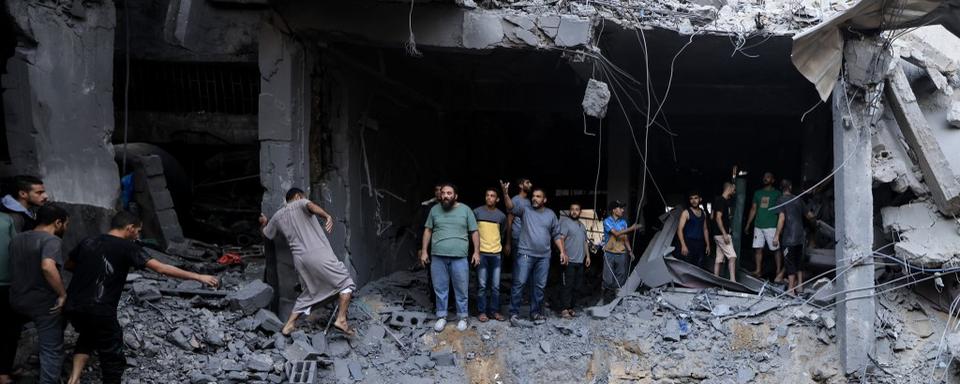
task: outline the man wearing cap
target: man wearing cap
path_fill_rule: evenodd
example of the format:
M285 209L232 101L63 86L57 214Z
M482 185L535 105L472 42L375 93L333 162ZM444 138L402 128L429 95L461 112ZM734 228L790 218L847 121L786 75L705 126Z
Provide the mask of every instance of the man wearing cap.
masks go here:
M612 298L626 281L628 269L633 258L633 252L627 234L637 230L640 226L636 224L629 226L623 217L625 204L618 199L608 204L608 217L604 219L603 224L604 232L602 241L604 253L603 280L604 297L608 300Z

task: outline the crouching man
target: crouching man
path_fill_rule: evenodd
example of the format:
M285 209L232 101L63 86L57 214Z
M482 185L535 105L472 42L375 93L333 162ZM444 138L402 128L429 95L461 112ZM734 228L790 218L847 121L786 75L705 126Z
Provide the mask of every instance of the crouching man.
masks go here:
M65 309L66 316L78 334L69 384L79 384L81 374L92 353L96 352L99 356L103 384L121 383L126 364L123 352L123 338L122 329L117 319L117 309L130 267L141 269L147 268L161 274L181 279L195 280L215 288L220 283L216 277L189 272L153 259L134 241L139 237L141 226L140 220L128 212L118 212L111 220L111 229L105 234L86 239L70 253L65 268L73 271L73 277L68 288Z

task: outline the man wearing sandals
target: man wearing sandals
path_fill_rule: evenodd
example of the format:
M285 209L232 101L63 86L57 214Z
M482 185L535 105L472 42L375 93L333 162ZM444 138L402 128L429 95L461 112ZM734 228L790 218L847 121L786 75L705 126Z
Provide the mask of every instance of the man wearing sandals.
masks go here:
M586 228L580 220L581 208L578 203L572 203L569 208L568 216L561 216L560 221L560 227L565 249L569 259L562 275L562 284L560 302L562 311L560 315L564 318L571 318L576 315L574 309L577 299L577 295L583 282L584 268L589 268L590 264Z
M478 227L479 239L480 262L477 270L478 282L477 306L479 314L478 319L481 323L493 318L501 322L505 320L500 311L499 287L501 264L503 249L502 243L506 233L507 223L507 216L495 206L500 201L498 191L494 188L487 188L484 198L485 205L474 209Z
M338 311L333 326L348 335L354 334L347 322L347 311L355 285L345 266L336 256L324 232L330 233L333 228L333 217L319 206L306 198L303 189L291 188L286 195L286 204L268 220L262 213L260 219L263 234L271 240L279 233L285 236L290 246L296 270L303 290L297 299L290 315L281 332L287 336L294 330L296 321L301 314L309 315L312 307L335 295L339 295ZM322 227L315 216L323 218L325 223Z

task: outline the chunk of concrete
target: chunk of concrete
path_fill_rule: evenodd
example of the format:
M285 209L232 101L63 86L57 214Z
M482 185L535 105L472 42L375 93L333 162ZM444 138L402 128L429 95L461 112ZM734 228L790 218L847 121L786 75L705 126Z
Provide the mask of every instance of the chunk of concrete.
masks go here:
M537 17L536 24L544 34L553 39L557 38L558 31L560 24L560 15L542 15Z
M285 347L282 354L287 361L292 363L294 362L310 360L316 360L318 355L315 349L309 344L302 341L297 341Z
M462 41L464 47L470 49L486 49L499 43L503 40L504 34L501 16L491 12L483 12L476 11L464 13Z
M602 119L606 114L611 95L607 83L593 79L589 79L582 102L582 106L585 114L589 116Z
M265 309L259 309L255 315L255 319L260 323L258 327L266 331L272 333L276 333L280 331L284 324L274 313Z
M585 46L590 44L592 35L592 21L589 19L566 15L560 17L560 22L557 30L557 34L554 42L557 46L564 47L568 47Z
M947 121L950 127L960 129L960 101L954 101L951 105L951 107L947 115Z
M430 352L430 358L435 362L437 366L456 366L456 355L452 351L448 350L443 350L441 351Z
M903 259L912 265L930 267L939 267L946 263L957 260L960 255L960 236L957 232L957 224L951 219L946 218L939 214L934 206L927 202L920 202L903 205L899 207L885 207L881 209L883 227L886 232L894 231L899 234L899 240L894 247L897 258Z
M273 288L258 279L249 283L237 291L227 296L227 300L231 309L241 311L245 314L249 315L254 313L270 304L273 298Z
M883 49L876 46L874 40L868 39L861 40L851 39L844 43L844 58L845 72L850 83L861 88L866 88L882 82L888 73L894 69L897 63L891 49Z
M134 283L132 288L134 296L138 301L143 302L150 302L159 300L162 296L158 288L153 284L146 282L141 282L139 281Z
M246 363L246 367L249 371L260 372L270 372L273 368L273 360L269 355L263 354L254 353L249 355Z
M159 156L155 155L150 155L146 156L142 156L141 161L145 173L147 177L163 175L164 173L164 169L162 164L162 160Z
M960 214L960 184L936 138L929 126L925 116L919 106L902 66L899 66L888 80L888 84L886 88L888 103L893 113L906 141L917 157L924 179L939 210L946 215L953 215Z

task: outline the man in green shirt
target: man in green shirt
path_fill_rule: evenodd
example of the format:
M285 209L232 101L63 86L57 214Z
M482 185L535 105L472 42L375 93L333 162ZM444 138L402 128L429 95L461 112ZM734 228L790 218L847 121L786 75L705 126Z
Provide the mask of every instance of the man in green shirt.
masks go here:
M759 190L755 191L745 230L749 236L751 224L754 224L752 246L755 251L755 270L751 273L759 278L763 272L763 254L764 246L775 253L776 273L775 283L783 280L782 257L779 247L779 242L775 235L778 222L778 213L771 210L781 196L781 192L774 188L775 178L772 172L765 172L762 179L763 187Z
M453 184L446 183L442 185L440 202L431 209L425 224L420 258L422 265L431 264L430 269L434 292L436 296L436 314L438 318L434 328L436 332L442 332L446 324L449 287L453 283L458 319L457 330L463 331L467 330L469 267L467 258L471 241L473 245L472 264L476 267L480 262L478 225L473 211L465 205L458 202L456 188Z

